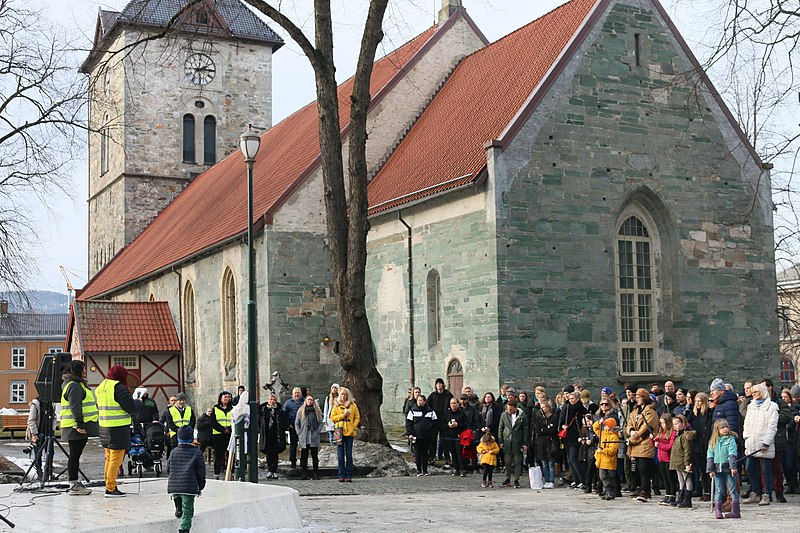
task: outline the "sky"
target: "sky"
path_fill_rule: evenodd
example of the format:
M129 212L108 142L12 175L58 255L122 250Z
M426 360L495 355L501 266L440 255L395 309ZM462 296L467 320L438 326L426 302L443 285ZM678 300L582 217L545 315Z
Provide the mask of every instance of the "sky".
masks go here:
M55 196L49 200L50 209L36 208L35 220L39 242L33 244L31 252L36 254L39 273L26 285L32 289L66 292L66 283L59 269L60 264L66 268L71 282L78 289L87 282L87 167L84 159L76 162L73 174L73 198ZM315 99L313 74L309 64L298 48L276 24L268 21L269 26L283 36L287 43L273 57L273 124ZM472 18L490 41L494 41L562 4L565 0L464 0L463 4ZM384 29L386 35L377 55L383 56L432 25L442 0L391 0ZM87 51L94 32L98 8L120 11L128 0L46 0L40 4L43 15L69 28ZM338 80L342 81L353 74L357 55L364 7L368 0L333 0L335 28L335 50ZM691 3L675 0L663 2L686 37L699 30L692 30ZM310 35L311 21L308 8L310 0L282 1L290 17ZM86 50L77 56L77 63L85 57Z

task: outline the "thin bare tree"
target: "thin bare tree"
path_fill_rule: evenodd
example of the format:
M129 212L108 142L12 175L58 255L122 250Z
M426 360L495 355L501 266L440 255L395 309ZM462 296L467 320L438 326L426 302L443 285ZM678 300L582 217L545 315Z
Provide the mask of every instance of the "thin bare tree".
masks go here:
M82 154L86 124L87 83L77 72L73 44L64 29L48 23L39 12L32 10L22 0L0 0L0 289L25 289L26 281L37 269L31 252L37 240L31 212L35 208L52 208L53 198L71 195L71 172L74 160Z

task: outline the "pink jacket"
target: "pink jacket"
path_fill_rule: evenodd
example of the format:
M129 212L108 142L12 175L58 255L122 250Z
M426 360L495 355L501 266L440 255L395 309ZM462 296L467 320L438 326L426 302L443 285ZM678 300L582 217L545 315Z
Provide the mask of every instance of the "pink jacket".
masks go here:
M663 462L669 464L670 458L670 453L677 434L674 430L671 430L668 438L665 438L660 428L654 439L657 444L657 458L659 462Z

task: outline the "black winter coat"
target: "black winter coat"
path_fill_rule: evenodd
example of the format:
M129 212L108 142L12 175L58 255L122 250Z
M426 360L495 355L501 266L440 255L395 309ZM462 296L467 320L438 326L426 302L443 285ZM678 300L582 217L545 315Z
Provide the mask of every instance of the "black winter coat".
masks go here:
M563 407L559 417L558 430L561 430L563 425L568 425L567 436L563 443L567 446L580 446L578 441L580 430L581 420L587 411L579 400L575 405L568 402Z
M496 402L489 405L483 403L480 413L482 427L487 427L493 436L497 438L499 429L500 417L502 414L502 408Z
M440 427L444 428L445 421L444 420L444 416L447 410L449 410L449 403L454 396L446 389L441 393L434 391L427 397L427 404L436 414L440 424Z
M212 439L212 433L213 419L204 412L197 421L197 441L201 443L211 443Z
M263 402L259 408L259 430L261 451L267 453L267 446L269 442L269 450L275 450L280 454L285 448L285 431L287 426L288 420L284 411L278 402L274 408L270 408L267 402Z
M535 456L537 460L556 460L560 444L558 441L557 434L559 429L558 422L558 416L555 412L551 412L550 416L545 416L541 409L534 414L533 421L533 441L535 448Z
M742 422L739 410L738 399L737 395L732 391L726 390L717 402L716 408L713 410L712 423L722 418L726 419L731 429L741 435Z
M708 443L713 430L712 421L712 411L707 410L705 414L695 414L694 409L686 410L685 415L695 433L695 438L693 446L693 454L696 456L702 456L703 464L705 463L706 454L708 447Z
M469 428L469 423L463 410L460 408L455 411L448 409L444 416L445 419L443 423L440 421L442 428L442 432L445 438L456 439L460 433ZM451 420L456 420L456 425L450 428L449 424Z
M778 398L777 397L772 400L777 403L779 411L779 416L776 435L775 434L774 444L776 453L781 453L786 450L788 446L787 429L788 424L792 421L791 410L790 406Z
M434 430L438 425L438 418L433 410L426 405L423 408L416 405L412 407L407 415L405 428L407 434L412 435L420 439L426 440L431 438Z
M205 463L202 454L198 448L191 444L182 443L171 451L168 463L169 474L167 492L173 494L198 495L204 489L206 482L205 476L206 472Z

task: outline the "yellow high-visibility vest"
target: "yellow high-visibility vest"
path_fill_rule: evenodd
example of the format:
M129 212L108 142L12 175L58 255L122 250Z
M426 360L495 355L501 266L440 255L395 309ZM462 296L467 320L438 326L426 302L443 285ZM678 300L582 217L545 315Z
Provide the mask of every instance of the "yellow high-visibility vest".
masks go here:
M124 410L121 406L114 398L114 393L115 385L120 381L108 379L104 379L96 389L96 396L99 413L99 423L100 427L114 427L129 426L132 422L131 415Z
M230 411L226 412L219 408L215 406L214 409L214 413L216 421L224 428L228 428L231 426L230 415ZM222 434L223 433L215 429L212 429L212 435Z
M191 407L187 405L182 415L177 407L173 405L169 408L169 412L173 421L174 425L178 428L188 425L191 419L192 412ZM177 434L177 432L170 430L169 435L171 437Z
M98 420L98 409L93 392L82 383L80 383L80 387L85 391L85 397L82 403L82 412L84 422L93 422ZM77 423L70 408L67 398L67 392L72 385L77 382L69 380L62 392L61 405L60 424L62 428L66 428L77 427Z

